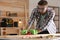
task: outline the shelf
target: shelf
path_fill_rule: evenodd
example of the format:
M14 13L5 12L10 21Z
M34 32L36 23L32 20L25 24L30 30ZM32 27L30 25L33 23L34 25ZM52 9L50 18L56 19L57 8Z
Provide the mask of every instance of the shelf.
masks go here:
M14 0L11 0L11 1L6 1L6 2L5 1L2 1L0 2L0 8L1 8L0 13L1 15L0 15L0 29L1 29L1 37L3 35L3 30L5 28L6 30L4 30L6 33L9 34L9 33L17 33L19 35L20 34L20 30L22 27L26 27L29 13L28 13L28 0L24 0L23 2L22 0L16 1L16 2ZM8 25L7 23L12 23L12 26L11 27L6 26L6 27L1 27L1 24L2 24L3 18L8 18L8 19L6 19L6 22L4 21L6 23ZM19 23L19 21L22 21L22 23ZM14 20L11 22L11 20ZM11 18L11 20L9 18ZM18 24L16 25L16 23ZM8 22L6 23L6 22ZM14 23L14 22L16 22ZM10 26L10 24L9 25ZM19 25L17 26L17 25ZM17 30L19 30L17 31ZM12 22L13 22L13 23ZM15 26L14 26L15 25ZM4 35L5 35L5 34Z
M0 18L27 18L25 17L14 17L4 16L0 16Z

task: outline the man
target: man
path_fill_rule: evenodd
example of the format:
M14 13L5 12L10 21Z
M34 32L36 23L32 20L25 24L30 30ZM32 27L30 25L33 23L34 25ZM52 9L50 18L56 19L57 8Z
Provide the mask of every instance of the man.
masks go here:
M46 0L42 0L38 2L38 4L37 8L34 8L31 14L28 25L28 31L36 19L37 24L36 22L36 29L40 31L39 32L38 34L55 34L56 32L56 27L53 21L53 19L55 15L55 13L53 9L48 8L48 2Z

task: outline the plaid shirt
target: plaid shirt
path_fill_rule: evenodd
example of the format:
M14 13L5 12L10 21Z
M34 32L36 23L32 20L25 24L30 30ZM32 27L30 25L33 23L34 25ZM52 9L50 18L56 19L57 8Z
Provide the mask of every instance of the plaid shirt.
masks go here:
M28 24L29 28L28 26L28 29L31 27L35 20L36 20L37 24L36 22L36 29L44 30L44 29L47 25L51 19L53 20L55 13L54 15L54 10L48 8L46 13L43 15L39 12L38 13L38 8L37 8L33 9L33 10L30 17Z

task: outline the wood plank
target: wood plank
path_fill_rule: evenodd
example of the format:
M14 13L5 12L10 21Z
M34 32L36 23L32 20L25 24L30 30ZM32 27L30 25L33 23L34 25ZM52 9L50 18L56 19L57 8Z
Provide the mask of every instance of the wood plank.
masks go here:
M4 6L15 7L24 7L24 4L26 4L21 2L19 3L12 3L0 2L0 6Z
M23 37L28 38L26 37L30 38L31 36L31 38L42 37L40 36L44 37L51 36L56 36L54 37L59 36L60 36L60 34L41 34L37 35L10 35L0 36L0 38L22 38Z

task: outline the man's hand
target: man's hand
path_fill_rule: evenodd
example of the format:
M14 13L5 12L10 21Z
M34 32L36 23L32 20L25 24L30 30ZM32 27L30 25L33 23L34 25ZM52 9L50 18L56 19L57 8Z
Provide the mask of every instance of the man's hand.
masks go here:
M40 32L43 30L37 29L39 33Z
M25 30L25 28L23 27L21 27L21 30Z

